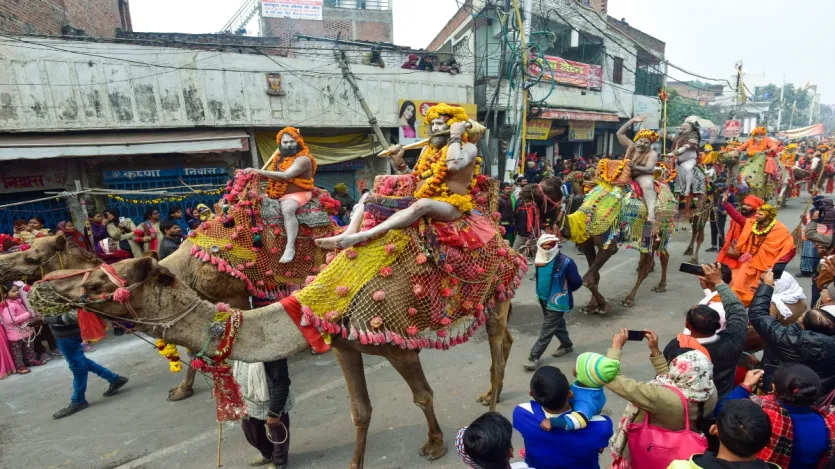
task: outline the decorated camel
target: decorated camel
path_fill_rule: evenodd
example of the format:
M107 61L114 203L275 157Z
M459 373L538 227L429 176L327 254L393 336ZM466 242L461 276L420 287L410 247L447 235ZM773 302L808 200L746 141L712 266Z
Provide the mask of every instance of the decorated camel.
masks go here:
M273 305L243 313L202 301L153 260L125 261L116 265L115 275L100 271L60 273L35 287L33 297L40 310L60 313L60 309L81 304L80 283L88 294L85 308L109 317L124 317L127 311L135 311L137 328L170 342L205 351L207 343L217 344L217 354L199 356L198 367L209 367L214 374L219 415L241 415L233 409L240 400L225 375L224 358L263 362L283 358L311 346L320 352L332 347L346 377L357 434L351 467L362 468L371 409L362 364L362 353L384 356L411 386L416 404L425 412L430 436L420 452L432 460L445 454L446 446L432 406L432 393L421 368L418 352L425 348L445 350L467 341L486 322L492 355L491 390L478 398L494 410L501 388L510 343L507 328L510 300L527 268L523 258L509 249L498 230L496 182L478 174L480 159L464 133L465 113L443 103L426 112L434 134L448 129L450 137L433 141L422 153L414 173L402 167L403 150L393 149L392 161L403 175L379 177L372 193L364 197L353 211L352 226L341 236L318 240L322 245L342 248L305 287ZM211 342L210 329L219 337Z
M315 162L297 131L286 129L278 134L279 150L265 167L290 171L292 164L302 156L307 157L314 169L307 174L309 181L300 181L301 174L292 174L288 184L269 184L265 193L260 186L260 176L252 171L238 173L227 185L227 191L217 213L201 223L175 253L162 260L161 264L205 299L228 304L235 308L248 309L251 296L256 304L264 304L282 298L303 285L307 277L316 273L324 262L326 253L315 245L314 238L339 234L339 228L329 218L339 207L326 191L313 188L311 179L315 173ZM17 279L21 278L36 279L47 273L60 269L87 269L100 266L101 260L59 236L38 239L24 251L3 256L0 265L0 278ZM169 392L169 400L176 401L191 397L196 370L188 368L182 382ZM286 191L300 200L289 204L279 201ZM294 232L288 234L286 221L290 217L295 224ZM281 158L282 149L296 158ZM312 190L290 192L295 188Z
M727 152L726 159L731 161L737 159L740 169L738 178L734 178L733 174L729 172L730 182L745 192L759 197L765 201L775 198L781 204L785 201L777 198L779 194L784 198L791 180L789 171L778 158L777 152L779 143L767 136L767 130L763 127L757 127L752 131L751 136L747 141Z

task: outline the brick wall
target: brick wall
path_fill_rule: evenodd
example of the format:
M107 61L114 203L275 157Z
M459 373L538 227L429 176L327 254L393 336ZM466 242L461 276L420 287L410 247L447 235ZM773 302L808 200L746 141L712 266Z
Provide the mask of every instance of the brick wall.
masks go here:
M359 40L391 43L393 39L393 23L391 10L369 10L345 8L334 8L324 7L323 12L323 20L295 20L283 18L263 18L263 36L279 37L284 44L292 41L296 34L333 38L339 37L345 40Z
M116 35L116 28L121 26L119 7L119 0L1 0L0 5L0 32L20 34L37 34L58 36L62 35L62 27L69 26L85 31L89 36L112 37Z
M436 50L443 46L446 41L451 38L452 34L466 21L471 18L470 12L473 10L473 0L466 0L464 4L447 23L427 47L426 49L432 51Z

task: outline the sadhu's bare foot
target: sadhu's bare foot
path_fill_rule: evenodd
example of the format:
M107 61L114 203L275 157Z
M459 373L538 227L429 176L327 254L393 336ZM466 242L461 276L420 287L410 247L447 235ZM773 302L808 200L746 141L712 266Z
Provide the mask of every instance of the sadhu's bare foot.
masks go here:
M295 254L295 248L292 246L288 245L279 261L279 263L289 263L293 261Z
M342 235L332 237L316 239L315 244L319 247L326 250L336 250L339 246L339 239Z
M368 239L364 233L355 233L353 234L344 234L340 236L338 242L338 246L343 249L346 249L356 244L364 241Z

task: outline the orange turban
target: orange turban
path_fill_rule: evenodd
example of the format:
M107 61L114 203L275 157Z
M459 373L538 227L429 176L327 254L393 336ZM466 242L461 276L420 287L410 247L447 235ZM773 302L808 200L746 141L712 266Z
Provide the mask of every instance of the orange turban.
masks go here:
M302 137L299 129L292 127L286 127L277 134L276 141L280 144L283 135L288 134L296 141L299 146L300 152L307 148Z
M751 207L756 210L760 208L765 202L760 198L756 196L751 195L744 197L743 204Z

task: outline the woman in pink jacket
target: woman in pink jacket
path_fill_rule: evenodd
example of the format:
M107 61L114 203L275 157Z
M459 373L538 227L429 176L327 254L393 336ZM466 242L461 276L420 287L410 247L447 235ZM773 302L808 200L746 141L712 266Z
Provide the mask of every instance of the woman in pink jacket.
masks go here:
M34 334L33 329L25 324L32 318L32 314L25 306L20 296L18 286L9 283L4 285L6 292L5 300L0 305L0 317L9 345L16 369L18 374L26 374L30 372L27 366L38 366L42 363L37 360L31 342L26 341Z

